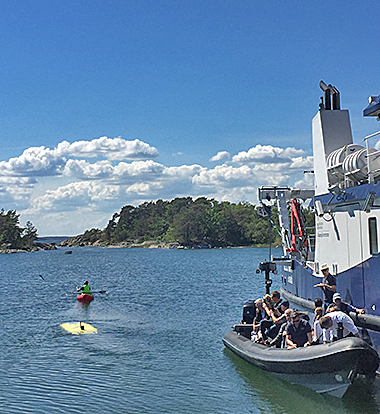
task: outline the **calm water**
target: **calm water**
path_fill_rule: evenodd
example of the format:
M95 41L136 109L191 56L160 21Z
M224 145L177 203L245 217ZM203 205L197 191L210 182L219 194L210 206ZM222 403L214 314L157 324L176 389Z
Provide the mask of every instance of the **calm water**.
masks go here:
M379 411L379 387L376 382L371 389L359 386L351 390L343 400L330 399L278 380L249 365L224 349L221 339L234 323L240 320L243 302L264 293L263 276L255 273L258 263L268 257L268 249L240 249L177 251L171 250L76 248L71 255L64 254L64 250L0 256L1 301L0 306L1 329L0 340L0 413L198 413L374 413ZM76 302L75 286L83 283L87 278L94 290L108 289L108 294L98 294L87 309ZM62 322L87 321L98 329L98 335L69 335L59 327ZM274 276L274 287L278 287L280 276Z

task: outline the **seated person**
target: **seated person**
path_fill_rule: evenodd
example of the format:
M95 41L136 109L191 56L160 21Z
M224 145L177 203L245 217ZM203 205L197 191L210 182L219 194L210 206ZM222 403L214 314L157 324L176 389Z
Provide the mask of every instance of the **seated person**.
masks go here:
M271 297L273 304L274 308L279 310L281 312L279 313L284 313L282 310L281 306L282 304L282 300L280 294L277 290L276 290L272 292Z
M270 345L268 346L274 346L278 348L282 348L285 347L286 339L286 329L291 320L292 313L293 311L289 308L290 309L286 309L284 313L286 320L280 327L280 328L275 338L271 340L268 344Z
M260 327L260 322L263 320L268 318L267 312L265 310L263 304L264 306L264 300L262 299L258 299L255 301L256 311L256 315L254 319L253 320L253 331L258 332Z
M287 333L286 338L288 349L300 347L307 346L312 344L312 330L310 325L305 319L301 319L300 315L298 311L293 311L292 316L292 323L291 321L286 329Z
M321 307L323 307L323 302L321 298L316 298L314 301L314 308Z
M319 319L322 317L324 312L322 307L316 307L315 310L315 314L313 332L313 343L316 344L323 344L323 329L320 325Z
M329 309L333 308L333 309L341 311L349 315L350 311L359 314L363 314L365 313L364 309L358 308L348 303L342 301L341 295L339 293L335 293L333 296L333 303L329 305L328 309L327 310L328 312L332 311Z
M260 326L260 330L262 335L262 339L265 340L269 338L273 339L278 333L283 323L287 321L284 313L289 307L289 301L283 301L280 306L280 310L275 309L277 308L269 309L264 306L265 309L270 319L265 319L261 321Z
M269 315L269 311L274 309L274 302L272 300L271 295L267 294L263 296L263 304L264 308L267 312Z
M340 339L339 328L340 323L343 328L342 337L353 336L360 337L359 332L352 319L348 315L341 311L334 311L327 314L320 318L320 325L324 330L324 344L330 341L332 334L333 340Z
M81 292L84 294L92 295L91 294L91 289L89 285L89 282L87 281L86 280L81 288L76 287L77 292L83 291Z

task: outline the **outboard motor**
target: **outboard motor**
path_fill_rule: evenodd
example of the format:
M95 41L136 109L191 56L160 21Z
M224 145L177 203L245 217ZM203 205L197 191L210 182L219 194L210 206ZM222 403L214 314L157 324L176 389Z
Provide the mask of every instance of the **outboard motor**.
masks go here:
M256 311L255 302L254 300L249 300L243 304L243 312L242 319L241 323L246 324L252 324L254 319L256 315Z

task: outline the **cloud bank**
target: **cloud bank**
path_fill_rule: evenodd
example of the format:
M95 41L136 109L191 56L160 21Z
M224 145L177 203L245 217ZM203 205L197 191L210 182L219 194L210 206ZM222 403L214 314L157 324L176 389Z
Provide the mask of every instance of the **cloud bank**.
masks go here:
M293 185L298 182L309 186L313 183L307 181L301 172L312 167L312 157L308 156L300 149L257 145L246 151L242 151L232 156L226 151L220 151L209 159L214 165L209 167L196 164L188 165L167 166L155 160L160 155L157 149L140 140L127 141L121 138L100 137L89 141L61 142L55 148L33 147L27 149L19 156L0 163L0 205L5 209L16 209L21 215L21 224L29 219L38 229L40 235L74 235L93 227L104 227L111 216L127 204L137 205L145 201L160 199L171 199L184 196L204 196L233 202L248 201L257 204L257 188L262 185Z

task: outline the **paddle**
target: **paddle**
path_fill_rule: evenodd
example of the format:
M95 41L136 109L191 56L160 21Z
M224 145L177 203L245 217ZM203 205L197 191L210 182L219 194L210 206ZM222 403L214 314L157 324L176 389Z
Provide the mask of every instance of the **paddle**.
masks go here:
M106 290L102 290L100 291L92 291L91 294L96 293L102 293L100 294L108 293L108 291ZM66 293L67 296L75 295L79 295L83 293L79 292L75 292L77 293Z

